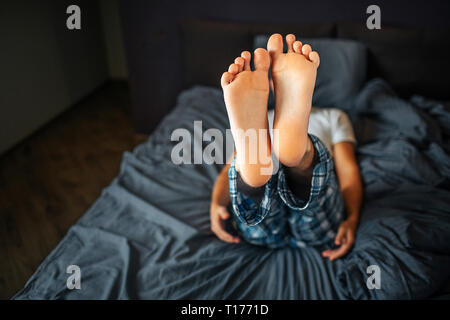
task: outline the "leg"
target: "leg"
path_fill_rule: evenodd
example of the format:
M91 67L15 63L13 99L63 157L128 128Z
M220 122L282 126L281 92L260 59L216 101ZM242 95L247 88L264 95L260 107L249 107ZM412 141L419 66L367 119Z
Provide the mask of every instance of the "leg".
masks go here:
M273 167L271 155L271 146L268 127L267 112L267 105L269 90L268 70L270 63L270 57L266 50L262 48L255 50L254 57L255 71L250 71L250 53L246 51L242 53L222 76L221 83L223 89L225 102L236 149L236 169L247 184L253 187L257 187L265 185L272 175Z
M261 245L273 248L277 248L282 247L288 244L288 229L286 213L286 209L278 195L277 190L277 176L273 175L265 186L255 188L250 186L240 179L239 174L235 169L235 160L230 164L229 175L229 189L233 215L240 235L243 238L248 242L257 245Z
M292 236L290 245L294 247L312 246L316 246L321 250L332 248L338 227L344 218L344 209L342 196L340 192L334 169L334 163L328 150L324 144L315 136L309 135L313 145L316 158L310 181L309 194L306 198L301 198L294 193L288 181L289 169L285 170L280 170L278 177L278 190L280 197L284 203L289 209L288 218L290 232Z
M315 167L320 161L318 155L314 150L313 144L310 138L308 136L308 141L311 146L307 150L303 160L297 167L286 167L285 169L286 181L289 188L294 195L300 199L307 201L309 198L311 186L311 182L313 175L313 171Z
M276 176L272 175L273 168L267 116L267 105L269 90L268 70L270 63L270 57L265 49L256 49L254 56L255 71L250 71L250 52L243 52L223 75L221 82L224 94L225 103L236 148L236 155L230 165L229 174L229 187L232 210L239 231L242 237L250 243L272 247L280 247L286 245L287 220L285 216L285 208L278 205L282 203L276 193ZM251 139L252 134L256 135L257 139Z
M289 209L289 224L292 237L291 245L295 247L301 247L306 245L319 246L327 245L333 240L338 226L343 217L343 205L342 199L335 176L333 162L324 144L316 137L308 134L309 117L311 108L317 70L320 60L317 52L312 51L310 46L295 40L295 36L291 34L286 36L288 52L283 54L283 40L280 34L275 34L270 37L267 47L272 59L272 76L274 84L275 100L274 139L273 148L275 154L284 166L278 175L278 190L280 197Z

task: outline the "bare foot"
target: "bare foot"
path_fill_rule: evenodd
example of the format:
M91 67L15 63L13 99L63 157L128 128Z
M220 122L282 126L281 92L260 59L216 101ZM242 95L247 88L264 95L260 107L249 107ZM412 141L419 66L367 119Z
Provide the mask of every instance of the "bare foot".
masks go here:
M255 50L254 55L255 70L251 72L250 65L251 54L247 51L242 52L241 57L236 58L234 63L229 66L228 72L223 73L221 80L225 102L236 149L236 169L247 184L254 187L262 186L270 179L272 172L271 146L268 128L267 109L269 90L268 70L270 65L270 56L266 50L260 48Z
M297 166L304 156L310 142L307 133L313 93L315 84L317 71L320 61L318 53L312 50L308 44L304 45L299 41L295 41L295 37L292 33L286 36L286 41L288 49L288 53L283 53L283 37L279 34L273 34L268 41L267 47L272 60L272 76L274 84L275 105L274 130L274 139L273 143L274 153L283 165L291 167Z

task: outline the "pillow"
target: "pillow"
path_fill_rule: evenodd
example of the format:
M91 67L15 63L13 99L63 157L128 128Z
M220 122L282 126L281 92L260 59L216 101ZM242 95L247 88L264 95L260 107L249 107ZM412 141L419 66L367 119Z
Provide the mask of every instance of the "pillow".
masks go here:
M192 19L178 21L183 40L182 47L184 58L184 87L189 87L195 85L203 85L220 87L220 78L222 74L240 53L245 50L251 51L253 43L253 37L258 34L269 34L275 32L284 33L293 30L299 34L303 34L313 38L324 37L333 37L335 34L335 23L325 23L315 24L311 23L293 24L272 24L212 21Z
M366 47L361 43L352 40L307 38L297 37L304 44L310 44L313 49L319 53L321 62L318 70L316 84L313 97L313 105L320 107L331 107L343 109L349 109L351 98L355 96L359 91L366 79L367 57ZM254 39L254 48L266 47L267 41L269 36L265 35L257 35ZM270 99L268 108L272 108L271 104L273 100Z

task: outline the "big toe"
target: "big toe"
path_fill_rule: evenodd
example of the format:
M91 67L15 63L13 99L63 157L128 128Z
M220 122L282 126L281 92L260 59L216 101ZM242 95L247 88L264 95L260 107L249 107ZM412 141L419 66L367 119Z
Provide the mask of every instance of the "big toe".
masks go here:
M268 70L270 66L270 57L267 51L268 50L266 50L262 48L259 48L254 51L254 65L256 70L268 71Z
M268 41L267 45L267 49L271 55L276 54L278 54L283 52L283 38L280 34L274 33L276 34L272 34Z

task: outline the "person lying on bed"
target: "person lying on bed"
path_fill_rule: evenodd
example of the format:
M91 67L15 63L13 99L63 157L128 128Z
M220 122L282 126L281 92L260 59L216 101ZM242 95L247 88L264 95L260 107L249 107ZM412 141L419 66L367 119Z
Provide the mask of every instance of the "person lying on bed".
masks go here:
M213 188L210 212L212 230L221 240L232 243L238 243L240 238L225 231L225 220L231 216L226 209L230 201L239 236L250 243L275 248L290 246L296 248L312 246L322 251L322 256L334 260L346 254L351 248L354 242L362 198L362 185L354 149L356 142L351 124L346 114L336 109L320 109L312 107L312 99L316 78L316 72L320 62L319 56L308 44L302 45L292 34L286 35L287 53L283 53L283 37L274 33L268 41L267 50L261 48L254 50L254 71L250 69L251 54L245 50L222 76L221 83L233 138L235 142L235 150L232 161L223 168ZM249 128L263 133L256 142L256 146L251 144L244 134ZM268 114L267 108L270 86L273 85L275 104L274 114ZM281 165L277 171L271 156L272 152ZM268 126L273 127L272 142ZM268 76L270 66L273 84Z

